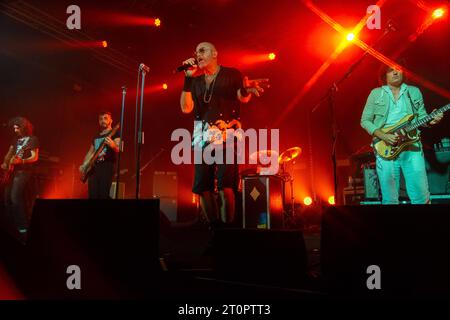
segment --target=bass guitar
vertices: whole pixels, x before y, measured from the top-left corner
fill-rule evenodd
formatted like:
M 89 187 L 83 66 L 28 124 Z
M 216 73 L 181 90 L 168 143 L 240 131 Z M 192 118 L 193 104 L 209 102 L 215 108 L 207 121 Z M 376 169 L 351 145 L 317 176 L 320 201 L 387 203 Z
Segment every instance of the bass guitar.
M 81 182 L 86 183 L 87 180 L 92 171 L 95 166 L 96 161 L 101 153 L 104 149 L 106 147 L 106 143 L 105 140 L 108 136 L 110 138 L 116 133 L 120 126 L 121 125 L 117 124 L 116 125 L 105 137 L 102 143 L 87 162 L 86 163 L 86 164 L 81 166 L 81 174 L 80 178 Z

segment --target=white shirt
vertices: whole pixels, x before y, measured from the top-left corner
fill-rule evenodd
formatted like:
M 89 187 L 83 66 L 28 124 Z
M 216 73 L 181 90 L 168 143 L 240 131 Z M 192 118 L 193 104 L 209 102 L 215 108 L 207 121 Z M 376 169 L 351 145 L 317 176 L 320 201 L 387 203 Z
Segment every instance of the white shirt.
M 408 114 L 407 107 L 407 93 L 406 95 L 407 85 L 404 83 L 402 83 L 397 101 L 396 102 L 394 96 L 390 87 L 386 85 L 382 87 L 387 93 L 389 97 L 389 109 L 387 118 L 386 122 L 384 126 L 389 127 L 396 124 L 400 120 Z

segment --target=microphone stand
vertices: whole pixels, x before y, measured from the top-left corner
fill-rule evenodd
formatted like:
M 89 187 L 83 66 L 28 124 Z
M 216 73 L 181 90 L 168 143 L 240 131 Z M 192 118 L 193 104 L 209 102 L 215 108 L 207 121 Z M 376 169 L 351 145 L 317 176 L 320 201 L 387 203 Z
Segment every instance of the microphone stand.
M 136 158 L 136 192 L 135 196 L 137 200 L 140 198 L 140 167 L 141 147 L 144 142 L 144 132 L 142 131 L 143 123 L 143 105 L 144 91 L 145 77 L 147 72 L 143 64 L 140 64 L 138 72 L 138 88 L 136 101 L 135 128 L 135 138 L 137 138 L 134 143 L 137 143 Z M 140 93 L 140 110 L 138 114 L 138 103 L 137 105 L 138 99 Z M 141 89 L 139 93 L 139 75 L 141 75 Z M 138 122 L 139 117 L 139 126 L 137 126 Z
M 331 156 L 333 168 L 334 190 L 335 203 L 337 204 L 338 199 L 337 195 L 338 187 L 337 170 L 336 149 L 338 137 L 339 132 L 335 115 L 335 95 L 338 90 L 340 85 L 346 80 L 361 63 L 365 58 L 368 54 L 370 48 L 375 48 L 381 41 L 391 30 L 396 30 L 393 26 L 391 21 L 388 21 L 388 25 L 379 39 L 377 39 L 374 45 L 366 50 L 364 54 L 355 62 L 350 66 L 345 74 L 341 78 L 334 82 L 328 90 L 326 94 L 322 97 L 312 110 L 311 113 L 313 113 L 326 101 L 328 101 L 330 112 L 332 124 L 332 145 Z
M 123 132 L 124 116 L 125 102 L 126 90 L 127 90 L 126 86 L 122 86 L 122 107 L 121 111 L 120 130 L 120 141 L 118 157 L 117 164 L 117 173 L 116 182 L 115 195 L 115 199 L 118 199 L 119 186 L 120 178 L 120 169 L 121 155 L 123 151 Z

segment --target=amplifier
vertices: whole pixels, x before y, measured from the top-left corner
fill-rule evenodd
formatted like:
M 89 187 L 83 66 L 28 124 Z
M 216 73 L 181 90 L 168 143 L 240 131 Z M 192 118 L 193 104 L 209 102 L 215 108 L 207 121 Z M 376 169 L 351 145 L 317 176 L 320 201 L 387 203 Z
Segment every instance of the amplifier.
M 125 183 L 121 182 L 119 182 L 118 199 L 125 199 Z M 112 182 L 110 190 L 110 197 L 111 199 L 115 199 L 116 191 L 116 182 Z
M 425 153 L 426 167 L 430 192 L 432 194 L 446 194 L 450 193 L 450 151 L 435 151 L 437 152 Z
M 243 201 L 243 228 L 255 228 L 262 229 L 283 228 L 284 226 L 283 208 L 284 182 L 282 178 L 276 175 L 255 175 L 251 176 L 243 177 L 242 183 Z

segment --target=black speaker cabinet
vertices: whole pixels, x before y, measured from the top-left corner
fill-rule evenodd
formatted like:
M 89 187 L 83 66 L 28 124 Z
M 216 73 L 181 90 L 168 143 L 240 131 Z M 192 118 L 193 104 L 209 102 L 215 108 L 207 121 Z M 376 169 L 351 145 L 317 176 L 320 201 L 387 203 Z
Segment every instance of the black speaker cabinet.
M 298 230 L 274 230 L 252 229 L 219 229 L 214 233 L 213 242 L 213 255 L 215 266 L 215 270 L 219 276 L 231 280 L 235 280 L 255 283 L 274 284 L 293 286 L 298 284 L 305 279 L 307 263 L 307 258 L 303 233 Z
M 273 175 L 257 175 L 244 177 L 242 182 L 243 198 L 243 228 L 256 228 L 263 229 L 280 228 L 284 227 L 283 210 L 283 180 L 281 177 Z
M 151 292 L 155 285 L 159 266 L 159 203 L 158 199 L 144 200 L 46 200 L 38 199 L 35 204 L 27 243 L 32 269 L 29 274 L 30 294 L 33 298 L 69 299 L 88 298 L 117 298 L 140 297 L 146 292 Z M 66 282 L 69 276 L 67 269 L 71 265 L 79 267 L 81 274 L 81 290 L 67 288 Z
M 321 261 L 322 273 L 327 289 L 337 295 L 424 296 L 439 296 L 448 297 L 450 293 L 450 254 L 447 247 L 450 242 L 450 234 L 447 229 L 450 224 L 449 205 L 409 205 L 405 206 L 393 205 L 373 205 L 371 206 L 348 206 L 328 207 L 323 214 L 321 237 Z M 376 266 L 380 268 L 381 290 L 369 289 L 367 281 L 372 272 L 368 273 L 369 266 Z

